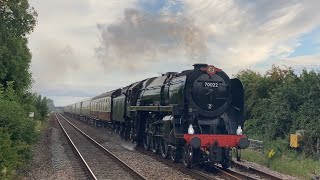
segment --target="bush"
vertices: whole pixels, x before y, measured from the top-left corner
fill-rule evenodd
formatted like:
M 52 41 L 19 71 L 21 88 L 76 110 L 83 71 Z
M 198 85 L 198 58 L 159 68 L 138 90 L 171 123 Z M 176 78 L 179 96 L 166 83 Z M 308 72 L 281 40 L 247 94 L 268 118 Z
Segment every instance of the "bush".
M 3 179 L 10 176 L 12 172 L 19 164 L 19 159 L 17 151 L 14 147 L 14 146 L 11 139 L 10 138 L 10 134 L 4 128 L 0 128 L 0 145 L 1 143 L 0 150 L 0 179 Z
M 270 153 L 270 150 L 274 149 L 275 153 L 274 156 L 276 157 L 280 157 L 288 151 L 289 143 L 287 140 L 279 139 L 276 140 L 270 141 L 264 141 L 264 151 L 265 151 L 267 155 L 269 151 Z
M 22 165 L 31 158 L 31 144 L 35 143 L 37 138 L 37 134 L 35 130 L 35 121 L 28 118 L 28 114 L 22 107 L 19 103 L 2 99 L 0 99 L 0 151 L 0 160 L 1 176 L 10 176 L 13 172 L 13 170 Z

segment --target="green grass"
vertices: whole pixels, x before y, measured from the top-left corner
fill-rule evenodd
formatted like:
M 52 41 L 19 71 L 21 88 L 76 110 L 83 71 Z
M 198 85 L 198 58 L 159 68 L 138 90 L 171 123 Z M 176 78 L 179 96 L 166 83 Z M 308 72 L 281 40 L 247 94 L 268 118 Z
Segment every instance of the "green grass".
M 36 127 L 35 128 L 37 132 L 42 132 L 46 127 L 48 123 L 48 121 L 43 121 L 37 120 L 36 123 Z
M 294 176 L 305 179 L 310 179 L 310 175 L 315 174 L 316 174 L 320 175 L 320 162 L 307 158 L 304 157 L 294 152 L 287 152 L 287 154 L 272 159 L 268 159 L 267 156 L 261 153 L 248 149 L 244 150 L 242 150 L 242 159 L 260 164 L 266 166 L 267 166 L 276 171 L 293 176 Z
M 241 158 L 248 161 L 257 163 L 262 165 L 267 166 L 267 159 L 262 154 L 255 151 L 253 151 L 249 149 L 244 149 L 246 150 L 241 150 Z

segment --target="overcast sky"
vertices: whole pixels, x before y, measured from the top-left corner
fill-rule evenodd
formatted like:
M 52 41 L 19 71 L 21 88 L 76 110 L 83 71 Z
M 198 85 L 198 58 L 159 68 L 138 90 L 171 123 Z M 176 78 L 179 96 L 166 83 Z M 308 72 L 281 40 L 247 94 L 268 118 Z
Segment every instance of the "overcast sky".
M 320 0 L 261 0 L 257 1 L 245 0 L 112 0 L 55 0 L 51 1 L 31 0 L 31 4 L 38 12 L 38 24 L 29 39 L 29 46 L 33 54 L 31 69 L 35 82 L 33 86 L 33 90 L 54 100 L 56 106 L 66 105 L 87 97 L 91 97 L 104 92 L 128 85 L 134 82 L 169 71 L 180 71 L 191 68 L 194 63 L 206 63 L 214 65 L 222 69 L 231 75 L 236 73 L 240 70 L 248 68 L 262 72 L 270 68 L 272 64 L 290 66 L 298 70 L 304 67 L 308 69 L 320 69 Z

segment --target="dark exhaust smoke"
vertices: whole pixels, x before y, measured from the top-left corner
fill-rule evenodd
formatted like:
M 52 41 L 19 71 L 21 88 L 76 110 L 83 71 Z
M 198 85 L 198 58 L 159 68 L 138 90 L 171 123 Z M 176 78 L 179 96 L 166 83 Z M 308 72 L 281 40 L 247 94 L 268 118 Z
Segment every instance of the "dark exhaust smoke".
M 191 19 L 181 14 L 170 15 L 166 14 L 157 14 L 155 15 L 140 11 L 136 9 L 126 9 L 122 20 L 110 25 L 98 24 L 97 26 L 101 36 L 101 44 L 96 50 L 96 54 L 108 71 L 115 68 L 127 68 L 133 70 L 143 68 L 149 64 L 156 62 L 160 59 L 167 62 L 172 61 L 177 61 L 177 57 L 182 57 L 187 60 L 183 61 L 185 62 L 190 60 L 195 61 L 203 61 L 207 55 L 206 39 L 204 31 L 195 25 Z

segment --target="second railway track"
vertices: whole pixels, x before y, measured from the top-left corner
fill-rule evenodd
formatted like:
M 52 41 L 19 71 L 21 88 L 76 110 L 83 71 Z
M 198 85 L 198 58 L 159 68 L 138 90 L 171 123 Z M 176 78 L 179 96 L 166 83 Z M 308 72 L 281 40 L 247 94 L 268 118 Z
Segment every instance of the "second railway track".
M 109 151 L 102 146 L 79 129 L 72 124 L 66 119 L 62 116 L 55 114 L 56 118 L 64 132 L 67 137 L 69 137 L 70 141 L 76 152 L 78 152 L 80 158 L 81 158 L 84 165 L 79 166 L 79 168 L 75 172 L 77 178 L 79 175 L 79 179 L 122 179 L 124 180 L 129 179 L 136 179 L 143 180 L 147 178 L 145 178 L 114 155 Z

